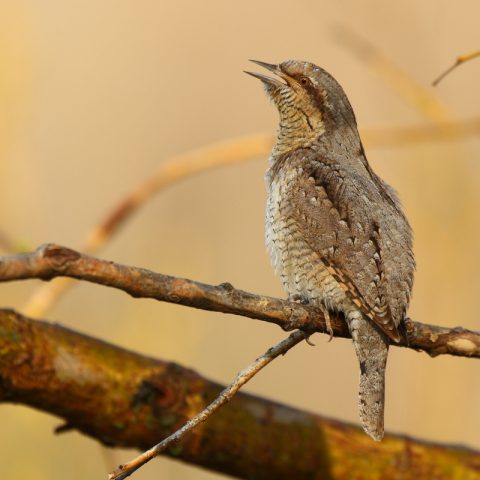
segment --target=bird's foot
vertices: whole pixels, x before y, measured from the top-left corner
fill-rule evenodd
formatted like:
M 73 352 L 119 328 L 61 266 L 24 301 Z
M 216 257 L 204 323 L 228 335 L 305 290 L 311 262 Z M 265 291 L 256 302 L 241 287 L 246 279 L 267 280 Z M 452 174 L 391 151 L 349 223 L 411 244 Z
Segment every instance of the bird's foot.
M 405 317 L 403 321 L 403 328 L 400 330 L 403 330 L 404 336 L 406 340 L 407 346 L 410 345 L 411 341 L 415 338 L 415 323 L 410 318 L 406 317 Z
M 302 295 L 297 293 L 297 294 L 288 295 L 288 301 L 295 303 L 299 303 L 303 305 L 308 305 L 310 302 L 308 298 Z
M 329 341 L 330 343 L 333 338 L 333 330 L 330 317 L 329 312 L 325 306 L 321 303 L 320 308 L 323 314 L 325 319 L 326 329 L 329 336 L 328 343 Z

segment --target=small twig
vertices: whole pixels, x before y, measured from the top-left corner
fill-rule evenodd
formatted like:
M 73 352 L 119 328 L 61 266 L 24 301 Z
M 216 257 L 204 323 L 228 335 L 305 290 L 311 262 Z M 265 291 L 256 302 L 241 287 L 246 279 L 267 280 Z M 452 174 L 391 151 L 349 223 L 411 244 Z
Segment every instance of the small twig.
M 455 69 L 462 64 L 475 58 L 480 56 L 480 50 L 472 53 L 459 56 L 456 60 L 455 63 L 446 70 L 436 79 L 432 82 L 432 86 L 434 86 L 438 85 L 441 80 L 442 80 L 450 73 Z
M 188 433 L 201 423 L 205 421 L 217 410 L 223 405 L 232 399 L 239 389 L 244 385 L 263 368 L 279 356 L 284 354 L 294 346 L 306 338 L 309 334 L 303 331 L 297 330 L 288 337 L 272 347 L 246 368 L 239 372 L 233 382 L 222 391 L 215 400 L 199 413 L 192 418 L 182 427 L 153 447 L 129 462 L 118 467 L 118 469 L 109 474 L 109 480 L 121 480 L 126 478 L 139 468 L 158 455 L 172 444 L 180 441 Z
M 328 329 L 320 308 L 255 294 L 236 289 L 228 283 L 215 286 L 157 273 L 144 269 L 127 266 L 91 257 L 61 246 L 50 244 L 38 248 L 35 252 L 0 258 L 0 282 L 33 278 L 48 280 L 60 276 L 66 276 L 119 289 L 135 297 L 151 298 L 201 309 L 239 315 L 274 323 L 286 330 L 301 329 L 327 333 Z M 433 356 L 444 354 L 480 358 L 480 333 L 461 328 L 448 328 L 409 321 L 409 341 L 403 340 L 396 345 L 424 351 Z M 331 327 L 336 337 L 350 338 L 350 334 L 346 325 L 341 316 L 330 314 Z

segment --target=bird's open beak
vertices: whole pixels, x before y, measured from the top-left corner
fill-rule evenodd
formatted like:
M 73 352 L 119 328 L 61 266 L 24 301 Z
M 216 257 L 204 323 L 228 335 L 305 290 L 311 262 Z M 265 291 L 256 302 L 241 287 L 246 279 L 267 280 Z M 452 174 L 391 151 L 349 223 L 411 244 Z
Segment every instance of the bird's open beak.
M 281 88 L 285 87 L 286 84 L 275 78 L 269 77 L 269 76 L 253 72 L 246 71 L 244 72 L 260 80 L 268 87 L 272 87 Z M 249 60 L 252 62 L 260 66 L 265 68 L 281 78 L 285 79 L 285 75 L 280 69 L 278 65 L 277 65 L 255 60 Z

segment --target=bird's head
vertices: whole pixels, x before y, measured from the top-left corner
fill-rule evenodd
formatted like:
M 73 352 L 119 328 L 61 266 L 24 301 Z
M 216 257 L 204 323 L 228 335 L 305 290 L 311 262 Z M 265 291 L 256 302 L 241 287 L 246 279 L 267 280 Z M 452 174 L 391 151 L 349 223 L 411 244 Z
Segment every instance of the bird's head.
M 354 114 L 347 97 L 339 83 L 328 73 L 321 68 L 309 62 L 289 60 L 276 65 L 252 60 L 256 64 L 267 69 L 276 76 L 274 77 L 258 73 L 246 72 L 262 81 L 268 95 L 276 105 L 280 116 L 280 122 L 277 143 L 277 149 L 282 151 L 309 146 L 326 134 L 332 133 L 340 128 L 345 126 L 356 131 L 356 124 Z

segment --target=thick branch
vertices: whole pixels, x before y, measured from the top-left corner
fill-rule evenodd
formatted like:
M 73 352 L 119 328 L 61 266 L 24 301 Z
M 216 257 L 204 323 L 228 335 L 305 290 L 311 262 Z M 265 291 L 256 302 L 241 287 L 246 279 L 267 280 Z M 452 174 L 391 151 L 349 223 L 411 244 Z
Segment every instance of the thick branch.
M 107 445 L 145 449 L 178 428 L 217 396 L 222 387 L 203 378 L 191 370 L 130 352 L 53 324 L 28 319 L 8 310 L 0 310 L 0 401 L 22 403 L 62 417 L 67 423 L 57 430 L 77 429 Z M 248 394 L 240 393 L 179 445 L 173 447 L 165 453 L 172 457 L 240 478 L 255 478 L 259 480 L 321 480 L 398 478 L 413 480 L 420 478 L 451 479 L 453 470 L 457 478 L 476 478 L 480 469 L 480 453 L 463 448 L 429 444 L 401 436 L 387 435 L 382 443 L 373 442 L 357 427 L 298 410 Z
M 120 289 L 135 297 L 153 298 L 162 301 L 180 304 L 196 308 L 239 315 L 274 323 L 287 330 L 301 328 L 326 333 L 325 321 L 320 309 L 265 296 L 257 295 L 235 289 L 229 284 L 214 286 L 193 281 L 152 272 L 145 269 L 126 266 L 88 256 L 62 246 L 49 244 L 38 248 L 35 252 L 0 258 L 0 281 L 6 281 L 37 278 L 47 280 L 61 276 L 70 277 Z M 426 352 L 431 355 L 447 354 L 480 358 L 480 333 L 458 327 L 452 329 L 409 321 L 407 325 L 409 341 L 404 340 L 398 345 Z M 338 337 L 349 337 L 349 332 L 341 316 L 331 316 L 333 334 Z

